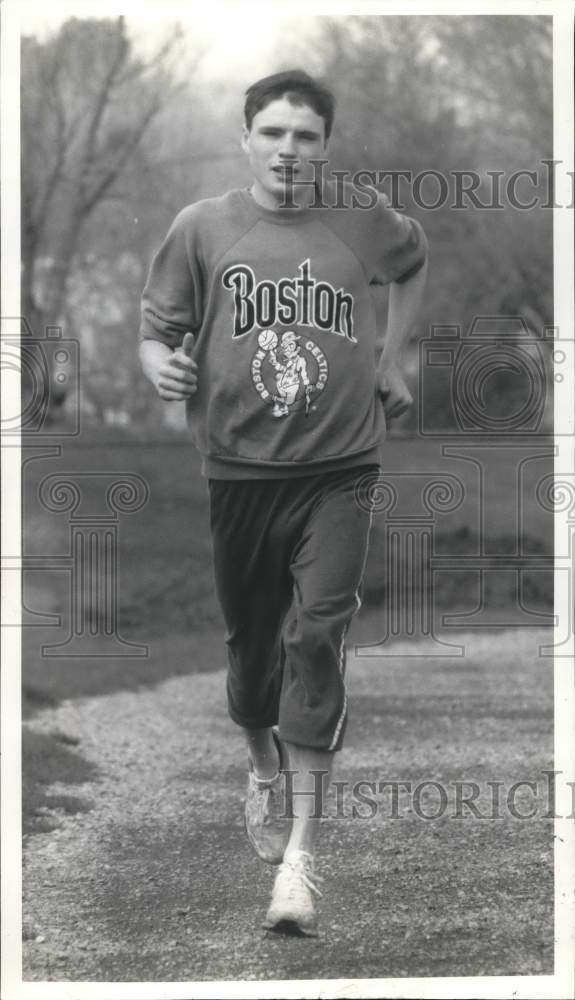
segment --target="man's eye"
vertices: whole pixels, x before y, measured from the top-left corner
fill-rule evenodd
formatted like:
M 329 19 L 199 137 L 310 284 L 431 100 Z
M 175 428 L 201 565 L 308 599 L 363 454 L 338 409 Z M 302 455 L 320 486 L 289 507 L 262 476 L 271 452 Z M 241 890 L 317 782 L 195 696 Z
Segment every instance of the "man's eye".
M 277 137 L 281 135 L 281 131 L 278 129 L 264 129 L 266 130 L 262 130 L 261 134 L 268 137 Z

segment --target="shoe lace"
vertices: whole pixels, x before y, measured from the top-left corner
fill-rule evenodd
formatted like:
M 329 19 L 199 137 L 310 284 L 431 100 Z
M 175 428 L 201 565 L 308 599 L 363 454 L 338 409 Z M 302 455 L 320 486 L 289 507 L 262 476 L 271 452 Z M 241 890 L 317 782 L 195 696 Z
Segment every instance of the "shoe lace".
M 317 884 L 323 882 L 323 878 L 315 873 L 309 863 L 303 860 L 288 860 L 283 861 L 283 865 L 296 877 L 289 880 L 288 893 L 289 897 L 293 899 L 301 893 L 301 888 L 302 884 L 317 896 L 321 897 L 322 893 Z
M 259 779 L 252 775 L 252 786 L 255 792 L 254 798 L 254 802 L 259 822 L 265 825 L 265 821 L 269 819 L 269 799 L 277 788 L 279 774 L 271 779 Z

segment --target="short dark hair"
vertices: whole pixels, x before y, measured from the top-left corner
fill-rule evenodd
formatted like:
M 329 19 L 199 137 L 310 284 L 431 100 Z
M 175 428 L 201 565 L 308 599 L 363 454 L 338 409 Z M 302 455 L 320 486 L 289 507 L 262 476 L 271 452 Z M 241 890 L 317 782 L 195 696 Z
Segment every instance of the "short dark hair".
M 335 99 L 333 93 L 322 83 L 308 75 L 305 71 L 295 69 L 277 73 L 259 80 L 247 89 L 244 110 L 246 126 L 249 131 L 255 115 L 273 101 L 283 97 L 296 106 L 302 104 L 310 106 L 324 120 L 326 141 L 331 133 L 335 109 Z

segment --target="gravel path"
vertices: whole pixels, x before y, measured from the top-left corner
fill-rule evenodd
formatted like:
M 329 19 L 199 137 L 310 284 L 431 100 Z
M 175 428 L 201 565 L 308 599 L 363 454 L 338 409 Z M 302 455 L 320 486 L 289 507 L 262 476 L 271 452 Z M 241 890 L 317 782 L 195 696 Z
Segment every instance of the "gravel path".
M 320 939 L 303 941 L 264 934 L 260 929 L 274 874 L 251 854 L 244 837 L 242 814 L 246 759 L 240 734 L 226 716 L 224 673 L 174 677 L 156 687 L 67 702 L 39 714 L 26 724 L 37 733 L 61 732 L 79 740 L 77 752 L 97 767 L 97 777 L 73 790 L 93 803 L 90 812 L 62 815 L 58 829 L 27 837 L 24 854 L 24 980 L 181 982 L 226 979 L 354 978 L 418 975 L 507 975 L 551 972 L 552 953 L 552 831 L 549 822 L 454 822 L 447 815 L 436 822 L 424 822 L 409 808 L 395 822 L 382 807 L 375 816 L 325 822 L 320 871 L 325 880 Z M 497 663 L 490 637 L 473 638 L 473 654 L 463 660 L 351 659 L 348 668 L 351 714 L 347 745 L 338 762 L 337 779 L 488 780 L 493 775 L 510 781 L 534 776 L 549 763 L 552 749 L 550 660 L 544 672 L 535 652 L 538 636 L 510 632 L 497 637 Z M 51 792 L 70 793 L 70 786 L 51 786 Z

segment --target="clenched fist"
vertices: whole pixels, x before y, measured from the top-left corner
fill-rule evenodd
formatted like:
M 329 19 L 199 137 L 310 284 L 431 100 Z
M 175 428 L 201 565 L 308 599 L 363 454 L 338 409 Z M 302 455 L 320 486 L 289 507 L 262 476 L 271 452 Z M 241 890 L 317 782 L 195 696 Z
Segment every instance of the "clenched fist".
M 198 369 L 197 364 L 191 357 L 194 346 L 195 338 L 191 332 L 187 332 L 180 348 L 173 352 L 160 366 L 157 371 L 156 388 L 161 398 L 165 400 L 176 401 L 186 400 L 196 393 L 198 380 Z

